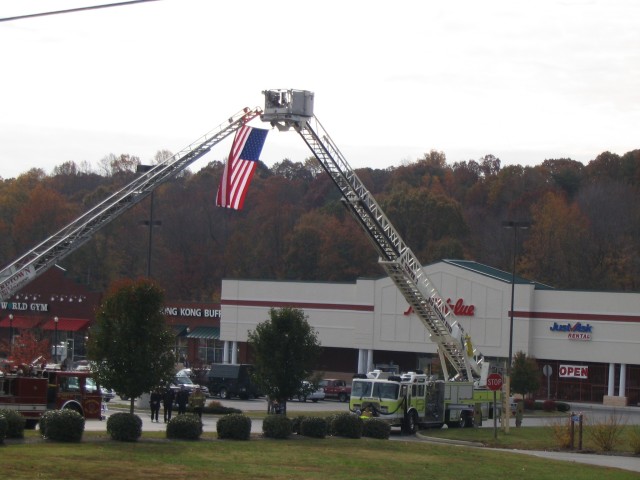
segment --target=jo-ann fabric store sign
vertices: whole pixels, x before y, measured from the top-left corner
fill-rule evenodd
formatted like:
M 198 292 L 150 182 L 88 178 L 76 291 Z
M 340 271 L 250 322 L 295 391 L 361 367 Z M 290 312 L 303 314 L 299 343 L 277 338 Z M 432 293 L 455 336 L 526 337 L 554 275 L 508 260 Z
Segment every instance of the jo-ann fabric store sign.
M 569 378 L 588 379 L 588 366 L 559 365 L 559 378 Z

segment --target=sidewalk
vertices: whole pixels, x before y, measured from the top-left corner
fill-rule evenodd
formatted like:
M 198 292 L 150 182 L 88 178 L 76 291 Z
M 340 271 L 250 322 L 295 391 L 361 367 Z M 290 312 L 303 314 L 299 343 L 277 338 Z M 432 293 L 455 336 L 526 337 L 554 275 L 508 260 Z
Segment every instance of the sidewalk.
M 504 452 L 533 456 L 541 458 L 579 463 L 587 464 L 605 467 L 622 469 L 640 473 L 640 457 L 627 455 L 613 455 L 573 452 L 542 451 L 530 450 L 508 449 L 492 449 Z M 465 446 L 471 448 L 491 449 L 490 447 L 486 447 L 478 442 L 458 441 L 433 437 L 429 437 L 421 433 L 417 433 L 416 437 L 424 441 L 428 442 L 452 445 Z

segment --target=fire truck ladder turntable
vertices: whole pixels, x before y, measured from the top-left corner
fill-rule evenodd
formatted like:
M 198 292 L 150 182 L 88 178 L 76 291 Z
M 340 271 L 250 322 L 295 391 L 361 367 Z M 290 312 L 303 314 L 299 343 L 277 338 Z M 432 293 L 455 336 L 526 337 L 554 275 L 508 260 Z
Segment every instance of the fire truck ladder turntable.
M 355 173 L 313 113 L 313 92 L 298 90 L 268 90 L 263 92 L 265 96 L 265 109 L 261 119 L 282 130 L 295 129 L 342 193 L 344 203 L 364 230 L 380 255 L 379 262 L 398 288 L 437 345 L 445 380 L 474 381 L 485 384 L 489 366 L 482 355 L 472 346 L 470 338 L 434 286 L 425 274 L 419 261 L 397 232 L 376 201 Z M 449 361 L 456 373 L 450 378 L 445 360 Z
M 176 175 L 205 154 L 215 145 L 236 131 L 244 124 L 259 116 L 263 111 L 259 108 L 245 108 L 193 143 L 163 162 L 158 164 L 66 226 L 0 271 L 0 300 L 9 299 L 14 293 L 85 243 L 100 229 L 151 194 L 158 186 Z

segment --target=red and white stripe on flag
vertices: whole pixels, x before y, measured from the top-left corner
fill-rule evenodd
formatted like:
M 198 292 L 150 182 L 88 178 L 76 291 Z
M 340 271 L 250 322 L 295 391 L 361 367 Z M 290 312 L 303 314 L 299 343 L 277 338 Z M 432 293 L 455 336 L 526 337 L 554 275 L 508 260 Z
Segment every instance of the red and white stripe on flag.
M 256 169 L 259 158 L 268 130 L 254 128 L 243 125 L 236 133 L 216 197 L 216 206 L 240 210 L 243 206 L 250 182 Z

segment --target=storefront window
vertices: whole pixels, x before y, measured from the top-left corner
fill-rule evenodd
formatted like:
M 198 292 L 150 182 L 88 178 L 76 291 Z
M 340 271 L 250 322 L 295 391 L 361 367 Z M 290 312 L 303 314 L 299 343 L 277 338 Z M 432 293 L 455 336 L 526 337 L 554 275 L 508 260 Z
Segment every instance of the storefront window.
M 198 360 L 204 365 L 209 365 L 215 363 L 222 363 L 223 359 L 223 342 L 212 339 L 198 339 Z

